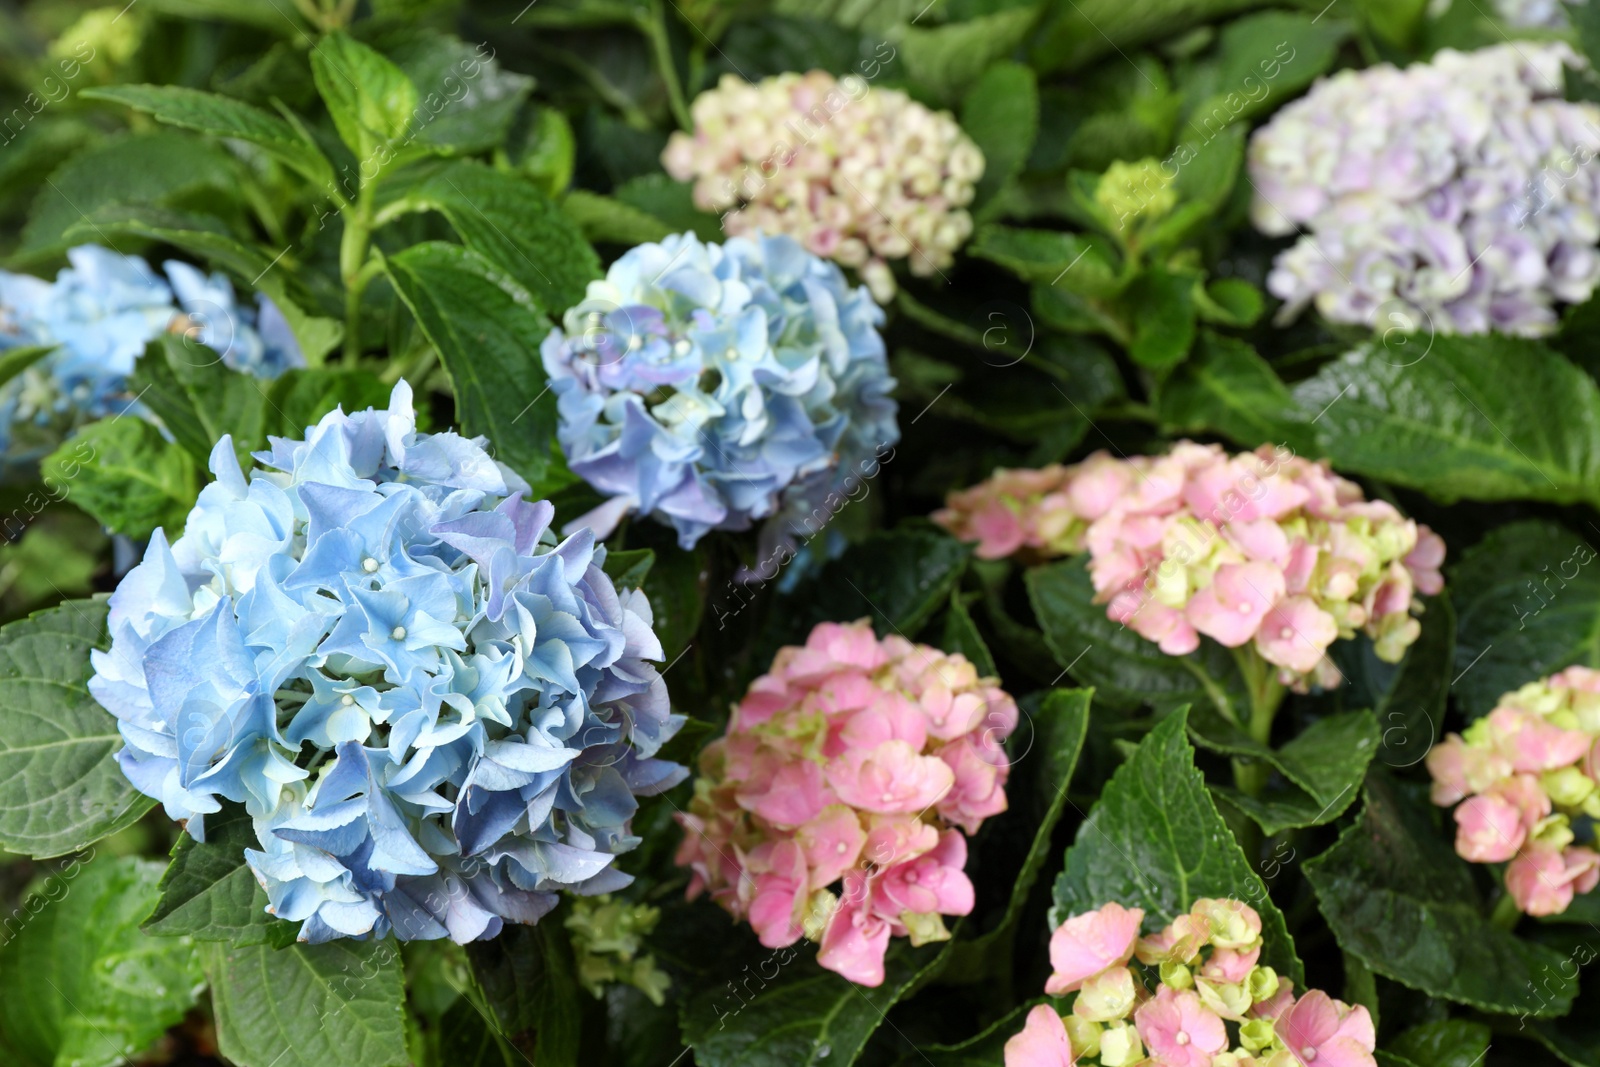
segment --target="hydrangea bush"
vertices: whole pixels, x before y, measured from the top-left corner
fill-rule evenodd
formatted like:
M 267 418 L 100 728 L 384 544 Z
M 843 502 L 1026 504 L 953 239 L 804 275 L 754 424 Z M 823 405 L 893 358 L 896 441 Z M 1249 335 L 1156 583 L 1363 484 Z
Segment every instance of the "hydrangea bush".
M 0 179 L 0 1051 L 18 1067 L 433 1067 L 524 1063 L 556 1067 L 1600 1067 L 1593 1011 L 1600 806 L 1600 329 L 1600 5 L 1587 2 L 1179 0 L 908 4 L 610 0 L 68 4 L 7 5 Z
M 652 661 L 662 657 L 648 601 L 637 589 L 620 592 L 602 569 L 606 552 L 586 529 L 560 542 L 550 535 L 551 506 L 525 500 L 526 484 L 490 458 L 481 439 L 416 432 L 411 388 L 401 381 L 386 410 L 328 414 L 300 440 L 275 438 L 247 479 L 226 436 L 211 455 L 214 476 L 174 542 L 157 529 L 144 560 L 124 578 L 110 600 L 111 647 L 94 655 L 89 690 L 117 720 L 125 744 L 117 760 L 131 782 L 204 843 L 206 818 L 231 800 L 250 812 L 259 847 L 243 854 L 280 920 L 299 923 L 302 941 L 371 936 L 469 941 L 496 935 L 505 922 L 534 923 L 556 904 L 555 892 L 606 893 L 630 882 L 613 861 L 639 842 L 628 827 L 638 800 L 676 784 L 684 769 L 652 757 L 679 725 Z

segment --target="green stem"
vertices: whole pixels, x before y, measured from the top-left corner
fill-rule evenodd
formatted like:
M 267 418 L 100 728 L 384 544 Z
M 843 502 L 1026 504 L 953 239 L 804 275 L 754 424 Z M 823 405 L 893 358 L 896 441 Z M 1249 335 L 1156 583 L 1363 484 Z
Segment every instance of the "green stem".
M 661 0 L 651 0 L 649 18 L 640 18 L 640 29 L 650 42 L 660 74 L 666 86 L 670 106 L 676 121 L 683 130 L 692 131 L 694 125 L 672 56 L 664 6 Z
M 1233 653 L 1245 682 L 1249 704 L 1249 719 L 1245 725 L 1251 739 L 1263 745 L 1269 745 L 1274 718 L 1286 692 L 1277 680 L 1275 668 L 1248 646 Z M 1235 784 L 1249 796 L 1259 796 L 1265 788 L 1271 769 L 1263 760 L 1234 760 Z
M 368 256 L 373 226 L 372 185 L 368 183 L 363 185 L 354 203 L 344 213 L 344 227 L 340 250 L 340 272 L 346 290 L 344 351 L 346 359 L 352 363 L 360 356 L 359 319 L 362 292 L 377 272 Z
M 1490 917 L 1490 922 L 1501 929 L 1510 930 L 1516 926 L 1522 914 L 1515 900 L 1509 893 L 1504 893 L 1496 903 Z

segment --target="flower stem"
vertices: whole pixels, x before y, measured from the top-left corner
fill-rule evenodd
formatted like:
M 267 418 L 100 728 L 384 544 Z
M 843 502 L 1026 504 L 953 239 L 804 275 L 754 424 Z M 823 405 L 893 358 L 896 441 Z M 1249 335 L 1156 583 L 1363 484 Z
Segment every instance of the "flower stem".
M 1285 694 L 1284 688 L 1277 680 L 1275 669 L 1252 648 L 1235 649 L 1235 658 L 1245 682 L 1249 706 L 1249 719 L 1245 725 L 1250 738 L 1264 746 L 1269 744 L 1274 720 Z M 1236 759 L 1234 763 L 1235 782 L 1240 790 L 1251 796 L 1260 796 L 1270 776 L 1271 767 L 1263 761 Z
M 345 358 L 353 363 L 360 356 L 359 319 L 362 293 L 376 271 L 370 269 L 367 260 L 372 231 L 372 210 L 373 200 L 371 183 L 364 183 L 354 202 L 344 212 L 344 227 L 340 250 L 340 274 L 345 287 L 345 326 L 344 349 Z
M 1514 928 L 1520 919 L 1522 914 L 1515 900 L 1509 893 L 1504 893 L 1496 903 L 1490 917 L 1490 922 L 1501 929 L 1510 930 Z
M 672 55 L 666 20 L 665 9 L 661 0 L 651 0 L 649 17 L 641 17 L 639 21 L 640 29 L 650 42 L 660 74 L 665 84 L 671 109 L 677 123 L 683 130 L 692 131 L 694 125 Z

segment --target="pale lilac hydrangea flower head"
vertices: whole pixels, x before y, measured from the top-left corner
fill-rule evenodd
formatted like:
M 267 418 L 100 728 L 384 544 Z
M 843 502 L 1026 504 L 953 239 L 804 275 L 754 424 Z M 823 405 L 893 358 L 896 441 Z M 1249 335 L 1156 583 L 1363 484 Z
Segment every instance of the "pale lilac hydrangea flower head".
M 1467 335 L 1492 331 L 1521 335 L 1547 334 L 1556 324 L 1555 303 L 1582 303 L 1600 280 L 1600 169 L 1587 165 L 1600 149 L 1600 106 L 1563 100 L 1563 66 L 1582 62 L 1566 44 L 1523 41 L 1462 53 L 1448 49 L 1402 70 L 1387 64 L 1342 72 L 1318 82 L 1305 97 L 1281 109 L 1252 139 L 1248 160 L 1256 195 L 1251 213 L 1258 228 L 1270 235 L 1302 234 L 1278 259 L 1267 283 L 1290 315 L 1312 302 L 1328 321 Z
M 973 886 L 965 874 L 966 840 L 988 818 L 1005 811 L 1009 760 L 1000 744 L 1016 726 L 1018 711 L 1012 699 L 963 657 L 891 636 L 880 640 L 865 620 L 853 624 L 819 623 L 802 646 L 784 647 L 734 711 L 725 736 L 704 749 L 694 800 L 678 820 L 686 832 L 676 862 L 691 869 L 690 898 L 705 892 L 737 918 L 747 919 L 768 948 L 788 946 L 804 936 L 819 943 L 818 963 L 862 985 L 877 986 L 884 980 L 884 954 L 892 936 L 909 936 L 915 945 L 949 937 L 941 916 L 967 915 L 974 905 Z
M 1600 882 L 1600 854 L 1593 847 L 1592 821 L 1600 817 L 1600 671 L 1576 666 L 1502 696 L 1493 710 L 1459 734 L 1449 734 L 1427 754 L 1427 766 L 1433 777 L 1432 799 L 1441 806 L 1455 805 L 1456 851 L 1469 862 L 1506 863 L 1506 889 L 1522 911 L 1538 916 L 1564 912 L 1576 895 L 1591 892 Z M 1576 844 L 1580 831 L 1588 844 Z
M 534 923 L 554 906 L 558 889 L 601 894 L 629 884 L 613 861 L 638 843 L 629 826 L 638 800 L 681 781 L 685 769 L 652 757 L 680 724 L 652 661 L 663 658 L 643 593 L 618 590 L 603 569 L 605 551 L 586 530 L 560 541 L 550 534 L 551 504 L 523 500 L 526 483 L 490 458 L 481 439 L 416 432 L 409 385 L 399 383 L 386 410 L 328 414 L 300 440 L 273 438 L 247 477 L 227 436 L 211 454 L 213 474 L 176 541 L 156 530 L 142 563 L 128 573 L 110 599 L 111 648 L 94 654 L 90 692 L 116 717 L 125 745 L 116 758 L 130 781 L 203 842 L 208 818 L 233 801 L 251 817 L 258 845 L 243 854 L 279 918 L 300 923 L 302 941 L 371 936 L 466 941 L 494 936 L 505 922 Z
M 887 261 L 905 258 L 913 275 L 930 276 L 951 265 L 954 253 L 973 231 L 967 207 L 985 167 L 982 153 L 948 112 L 932 112 L 897 90 L 872 88 L 858 75 L 838 79 L 818 69 L 806 74 L 786 73 L 751 85 L 731 73 L 693 102 L 694 132 L 674 132 L 662 156 L 664 168 L 678 181 L 693 181 L 695 204 L 704 211 L 723 212 L 723 228 L 731 236 L 756 232 L 788 234 L 813 253 L 857 269 L 880 303 L 892 298 L 896 286 Z

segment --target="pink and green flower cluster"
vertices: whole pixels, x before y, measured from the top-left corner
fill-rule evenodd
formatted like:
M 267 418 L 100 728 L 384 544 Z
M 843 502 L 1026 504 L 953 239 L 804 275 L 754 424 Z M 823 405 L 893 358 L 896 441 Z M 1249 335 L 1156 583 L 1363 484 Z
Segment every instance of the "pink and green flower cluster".
M 998 471 L 988 483 L 950 496 L 934 519 L 962 539 L 978 542 L 978 556 L 997 559 L 1022 550 L 1039 558 L 1088 551 L 1097 603 L 1107 603 L 1109 615 L 1176 656 L 1193 652 L 1203 634 L 1232 649 L 1248 645 L 1276 668 L 1279 682 L 1303 691 L 1310 682 L 1332 687 L 1341 677 L 1325 653 L 1334 640 L 1365 632 L 1385 661 L 1396 662 L 1420 633 L 1418 593 L 1438 593 L 1445 547 L 1440 538 L 1383 501 L 1366 501 L 1359 486 L 1332 473 L 1329 467 L 1265 445 L 1255 452 L 1229 456 L 1220 446 L 1181 441 L 1166 455 L 1120 459 L 1099 452 L 1077 465 L 1034 471 Z
M 1073 916 L 1054 931 L 1049 945 L 1053 972 L 1044 990 L 1055 997 L 1077 994 L 1065 1018 L 1051 1004 L 1033 1007 L 1024 1028 L 1005 1045 L 1005 1067 L 1069 1067 L 1096 1064 L 1106 1067 L 1375 1067 L 1375 1027 L 1365 1007 L 1352 1007 L 1313 989 L 1296 998 L 1290 981 L 1258 962 L 1262 944 L 1260 916 L 1251 906 L 1234 899 L 1202 899 L 1155 936 L 1140 937 L 1145 912 L 1110 903 L 1095 911 Z
M 1573 817 L 1600 818 L 1600 671 L 1576 666 L 1502 696 L 1495 709 L 1459 734 L 1450 734 L 1429 752 L 1426 763 L 1434 779 L 1431 798 L 1440 806 L 1460 805 L 1455 810 L 1457 852 L 1470 862 L 1506 863 L 1505 889 L 1522 912 L 1538 916 L 1563 913 L 1577 894 L 1591 892 L 1600 882 L 1600 852 L 1574 843 Z
M 909 936 L 916 945 L 949 937 L 941 916 L 965 916 L 974 906 L 974 889 L 965 872 L 966 840 L 989 817 L 1005 811 L 1009 761 L 1000 744 L 1017 724 L 1015 701 L 965 659 L 893 636 L 879 640 L 865 620 L 853 624 L 819 623 L 803 647 L 786 646 L 733 712 L 725 736 L 705 748 L 691 808 L 677 817 L 687 832 L 676 861 L 692 870 L 689 897 L 706 891 L 736 918 L 748 920 L 766 946 L 779 949 L 805 937 L 819 943 L 818 963 L 862 985 L 877 986 L 884 978 L 883 959 L 891 936 Z

